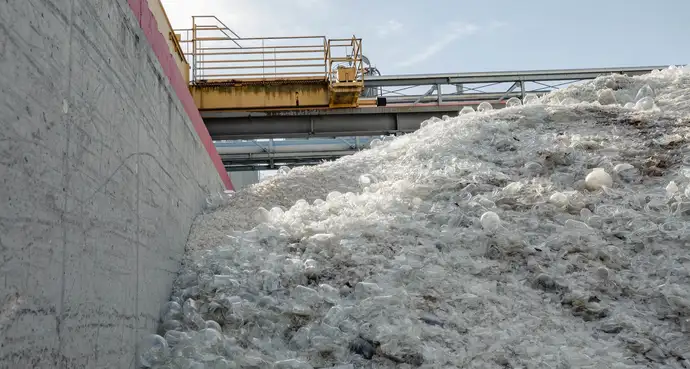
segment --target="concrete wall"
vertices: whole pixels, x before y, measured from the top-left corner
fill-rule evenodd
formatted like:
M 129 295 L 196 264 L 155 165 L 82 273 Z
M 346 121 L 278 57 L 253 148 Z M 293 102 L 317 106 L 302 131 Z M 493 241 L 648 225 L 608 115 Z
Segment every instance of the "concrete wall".
M 239 190 L 246 187 L 259 182 L 259 171 L 239 171 L 237 172 L 230 172 L 230 176 L 235 190 Z
M 0 368 L 134 368 L 135 348 L 139 337 L 155 328 L 160 306 L 167 299 L 192 219 L 202 206 L 206 192 L 224 190 L 223 181 L 194 120 L 178 90 L 174 90 L 157 56 L 162 46 L 155 53 L 141 27 L 143 9 L 137 18 L 126 0 L 0 0 L 0 127 Z
M 232 184 L 204 122 L 190 93 L 188 80 L 184 79 L 177 66 L 176 59 L 169 50 L 170 46 L 167 39 L 159 30 L 164 26 L 158 27 L 155 16 L 149 7 L 147 0 L 126 0 L 129 6 L 135 16 L 144 35 L 158 60 L 163 72 L 167 76 L 171 86 L 191 121 L 192 125 L 205 149 L 209 155 L 222 181 L 228 189 L 233 189 Z M 75 1 L 85 1 L 83 0 L 71 0 Z

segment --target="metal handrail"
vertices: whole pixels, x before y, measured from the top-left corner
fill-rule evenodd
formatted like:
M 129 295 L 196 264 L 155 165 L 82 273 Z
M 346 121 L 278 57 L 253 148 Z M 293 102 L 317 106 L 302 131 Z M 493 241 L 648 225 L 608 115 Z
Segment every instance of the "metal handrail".
M 255 62 L 258 60 L 252 59 L 239 59 L 235 60 L 211 60 L 199 62 L 202 63 L 244 63 Z M 323 59 L 319 57 L 313 58 L 275 58 L 271 60 L 273 61 L 319 61 Z
M 232 79 L 239 79 L 245 77 L 267 77 L 266 80 L 276 80 L 276 78 L 267 78 L 270 77 L 297 76 L 301 76 L 307 79 L 311 79 L 316 78 L 323 79 L 319 76 L 317 77 L 320 71 L 313 71 L 294 72 L 273 72 L 251 73 L 222 74 L 217 74 L 207 75 L 200 80 L 208 81 L 213 80 L 213 77 L 235 77 Z
M 212 19 L 219 23 L 223 26 L 223 30 L 219 29 L 222 32 L 228 37 L 229 37 L 225 31 L 229 31 L 234 37 L 239 39 L 240 37 L 239 35 L 232 30 L 227 27 L 221 20 L 214 16 L 193 16 L 193 24 L 196 24 L 196 20 L 197 18 L 202 19 Z M 242 46 L 235 42 L 240 48 Z M 202 25 L 201 25 L 201 27 L 206 27 Z
M 240 65 L 238 66 L 234 66 L 230 68 L 226 66 L 212 67 L 197 67 L 197 69 L 202 70 L 217 70 L 240 69 L 261 69 L 266 67 L 263 65 Z M 280 65 L 279 68 L 301 68 L 316 67 L 320 67 L 324 64 L 289 64 L 287 65 Z M 278 74 L 280 73 L 275 73 Z
M 207 48 L 198 48 L 201 50 L 219 50 L 236 49 L 238 48 L 232 47 L 209 47 Z M 299 47 L 307 49 L 308 48 L 318 48 L 323 49 L 323 45 L 299 45 Z M 278 45 L 274 45 L 276 46 L 272 46 L 272 48 L 277 49 L 282 49 L 294 47 L 295 46 Z M 263 49 L 263 47 L 254 47 L 247 46 L 240 48 L 243 50 L 259 49 Z
M 196 83 L 229 80 L 238 80 L 264 78 L 271 81 L 282 78 L 292 80 L 301 78 L 310 80 L 319 79 L 333 83 L 339 82 L 337 72 L 332 71 L 333 65 L 345 65 L 356 70 L 356 79 L 361 82 L 363 74 L 363 61 L 361 53 L 361 40 L 354 37 L 346 39 L 328 39 L 324 36 L 289 36 L 241 38 L 215 16 L 193 16 L 192 28 L 175 30 L 183 36 L 180 42 L 184 49 L 184 54 L 191 67 L 191 82 Z

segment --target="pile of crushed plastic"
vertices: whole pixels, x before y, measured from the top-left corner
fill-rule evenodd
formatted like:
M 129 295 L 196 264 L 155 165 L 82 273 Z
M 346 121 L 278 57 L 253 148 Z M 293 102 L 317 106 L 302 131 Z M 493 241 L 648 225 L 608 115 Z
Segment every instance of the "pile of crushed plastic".
M 159 334 L 145 338 L 140 345 L 140 364 L 154 368 L 283 368 L 690 368 L 690 68 L 671 68 L 639 77 L 606 76 L 537 98 L 511 99 L 506 109 L 496 110 L 483 103 L 476 112 L 464 109 L 458 116 L 427 120 L 416 133 L 374 142 L 371 149 L 320 166 L 281 170 L 279 175 L 240 192 L 209 198 L 214 210 L 200 217 L 192 230 L 187 255 L 169 303 L 164 307 Z

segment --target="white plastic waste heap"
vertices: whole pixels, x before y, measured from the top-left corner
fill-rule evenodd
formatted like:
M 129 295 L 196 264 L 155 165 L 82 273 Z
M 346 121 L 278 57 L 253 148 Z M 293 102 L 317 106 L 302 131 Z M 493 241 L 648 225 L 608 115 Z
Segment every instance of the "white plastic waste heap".
M 607 76 L 500 110 L 487 109 L 447 119 L 432 119 L 415 133 L 376 143 L 372 149 L 315 167 L 295 168 L 231 196 L 210 201 L 219 207 L 198 219 L 189 241 L 187 259 L 176 281 L 171 302 L 163 309 L 160 336 L 142 341 L 141 363 L 156 368 L 627 368 L 690 368 L 690 110 L 690 69 L 674 68 L 639 77 Z

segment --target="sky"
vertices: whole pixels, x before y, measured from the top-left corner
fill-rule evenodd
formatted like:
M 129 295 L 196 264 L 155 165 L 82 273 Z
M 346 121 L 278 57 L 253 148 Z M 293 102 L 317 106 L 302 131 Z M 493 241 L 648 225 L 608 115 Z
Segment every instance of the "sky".
M 690 11 L 690 0 L 570 0 L 474 1 L 462 0 L 348 0 L 162 0 L 174 28 L 191 28 L 191 15 L 215 15 L 242 37 L 323 35 L 332 38 L 356 36 L 363 39 L 363 52 L 383 74 L 440 73 L 600 67 L 645 66 L 690 63 L 690 23 L 686 20 Z

